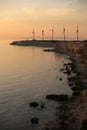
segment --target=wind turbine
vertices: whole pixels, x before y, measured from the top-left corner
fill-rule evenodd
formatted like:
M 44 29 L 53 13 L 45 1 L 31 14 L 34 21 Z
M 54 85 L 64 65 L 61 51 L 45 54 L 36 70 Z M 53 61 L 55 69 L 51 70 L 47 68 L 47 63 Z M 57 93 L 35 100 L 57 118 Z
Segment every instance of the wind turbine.
M 52 35 L 52 40 L 54 40 L 54 31 L 55 30 L 51 29 Z
M 76 31 L 77 39 L 78 42 L 79 36 L 78 37 L 79 32 L 78 25 L 77 27 Z
M 44 40 L 44 30 L 42 28 L 42 40 Z
M 35 40 L 35 33 L 34 28 L 32 33 L 33 35 L 33 40 Z
M 65 36 L 66 29 L 64 28 L 63 28 L 64 40 L 65 42 L 66 38 L 66 34 Z

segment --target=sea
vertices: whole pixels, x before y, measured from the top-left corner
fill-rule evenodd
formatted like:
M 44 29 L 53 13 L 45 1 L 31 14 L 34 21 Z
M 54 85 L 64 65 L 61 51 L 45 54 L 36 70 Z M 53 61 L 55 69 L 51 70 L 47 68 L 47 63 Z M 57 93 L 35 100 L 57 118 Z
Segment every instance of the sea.
M 13 46 L 9 44 L 13 41 L 11 40 L 0 40 L 0 130 L 41 130 L 48 121 L 53 121 L 56 117 L 56 107 L 60 106 L 61 104 L 60 102 L 50 101 L 46 99 L 46 95 L 51 94 L 67 94 L 71 96 L 72 92 L 68 85 L 67 80 L 67 75 L 64 74 L 60 71 L 63 66 L 64 63 L 66 63 L 70 62 L 69 58 L 70 57 L 66 55 L 53 52 L 45 52 L 42 50 L 47 49 L 42 47 L 26 46 Z M 36 108 L 30 107 L 30 102 L 38 102 L 39 106 Z M 35 117 L 39 119 L 39 120 L 38 124 L 33 124 L 31 123 L 31 119 Z M 46 108 L 42 109 L 40 107 L 40 105 L 44 103 Z M 62 80 L 58 79 L 62 78 Z

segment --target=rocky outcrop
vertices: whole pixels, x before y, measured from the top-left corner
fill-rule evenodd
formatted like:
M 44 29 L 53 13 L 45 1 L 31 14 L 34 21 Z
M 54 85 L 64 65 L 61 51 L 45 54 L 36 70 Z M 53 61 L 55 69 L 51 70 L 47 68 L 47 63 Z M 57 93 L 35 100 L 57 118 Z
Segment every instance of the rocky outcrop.
M 87 44 L 84 44 L 83 48 L 81 50 L 81 55 L 83 62 L 87 64 Z
M 31 123 L 34 124 L 38 124 L 39 123 L 39 119 L 35 117 L 31 119 Z
M 30 105 L 32 107 L 38 107 L 39 104 L 36 102 L 31 102 Z
M 11 43 L 10 44 L 10 45 L 23 46 L 33 46 L 46 47 L 50 47 L 54 48 L 54 45 L 56 41 L 48 40 L 23 40 L 21 41 L 15 41 Z
M 46 98 L 46 99 L 59 101 L 67 101 L 68 99 L 68 95 L 66 94 L 57 95 L 55 94 L 49 94 L 51 95 L 47 95 Z
M 87 42 L 57 42 L 55 45 L 55 51 L 61 53 L 67 54 L 73 56 L 74 56 L 81 59 L 82 61 L 83 62 L 87 64 Z

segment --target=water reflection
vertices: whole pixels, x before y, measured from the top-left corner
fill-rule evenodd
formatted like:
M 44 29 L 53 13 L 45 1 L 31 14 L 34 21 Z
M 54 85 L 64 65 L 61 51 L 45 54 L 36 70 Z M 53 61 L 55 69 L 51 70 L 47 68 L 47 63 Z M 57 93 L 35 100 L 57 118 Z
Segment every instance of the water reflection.
M 36 130 L 36 129 L 40 130 L 43 125 L 47 120 L 55 118 L 55 107 L 59 104 L 52 101 L 50 102 L 45 99 L 46 95 L 50 93 L 58 93 L 56 94 L 66 93 L 71 94 L 71 90 L 68 87 L 66 79 L 66 76 L 60 72 L 61 67 L 62 67 L 64 62 L 68 62 L 68 58 L 66 61 L 66 56 L 52 52 L 50 53 L 44 53 L 43 48 L 31 47 L 26 47 L 10 46 L 10 45 L 6 43 L 2 44 L 0 42 L 0 125 L 1 123 L 0 128 L 2 130 L 19 130 L 17 129 L 26 130 Z M 43 110 L 41 110 L 33 109 L 29 107 L 29 102 L 32 102 L 30 101 L 35 101 L 40 102 L 38 103 L 45 102 L 47 106 L 47 108 Z M 39 125 L 34 126 L 31 125 L 30 120 L 34 115 L 40 119 Z M 60 76 L 63 77 L 63 82 L 59 81 Z M 58 77 L 56 80 L 56 76 Z

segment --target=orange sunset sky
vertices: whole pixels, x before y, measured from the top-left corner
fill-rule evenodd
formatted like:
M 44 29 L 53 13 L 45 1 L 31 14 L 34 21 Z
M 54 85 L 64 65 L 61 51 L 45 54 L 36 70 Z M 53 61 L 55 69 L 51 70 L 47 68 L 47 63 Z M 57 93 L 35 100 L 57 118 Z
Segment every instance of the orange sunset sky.
M 66 29 L 66 35 L 67 39 L 76 39 L 76 29 L 78 24 L 79 30 L 79 37 L 82 41 L 82 39 L 87 39 L 87 0 L 0 0 L 0 39 L 32 39 L 32 34 L 33 28 L 34 28 L 36 39 L 40 39 L 41 37 L 41 30 L 44 29 L 45 33 L 45 39 L 50 39 L 51 33 L 50 29 L 54 29 L 55 33 L 55 39 L 62 39 L 63 37 L 63 27 L 67 28 Z

